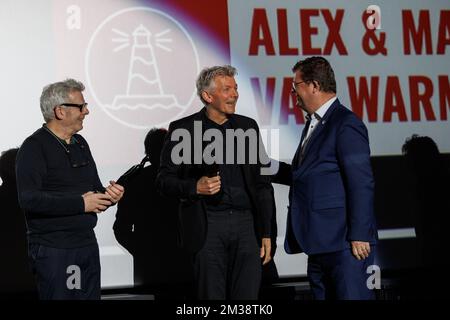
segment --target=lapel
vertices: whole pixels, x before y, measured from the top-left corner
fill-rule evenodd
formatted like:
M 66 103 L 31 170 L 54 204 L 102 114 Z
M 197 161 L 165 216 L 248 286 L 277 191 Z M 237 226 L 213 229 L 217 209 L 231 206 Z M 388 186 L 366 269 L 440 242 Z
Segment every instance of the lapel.
M 310 125 L 310 121 L 308 120 L 305 124 L 304 129 L 303 127 L 301 138 L 294 156 L 291 164 L 293 169 L 295 170 L 297 167 L 298 162 L 298 158 L 300 154 L 301 146 L 305 138 L 306 132 L 307 127 Z
M 315 159 L 314 154 L 311 154 L 311 149 L 315 146 L 314 144 L 318 139 L 319 136 L 323 133 L 324 129 L 330 125 L 329 120 L 333 112 L 336 108 L 340 106 L 340 103 L 338 99 L 336 99 L 316 126 L 313 131 L 306 147 L 305 152 L 304 159 L 301 166 L 299 167 L 299 171 L 302 172 L 306 169 L 311 161 Z
M 203 136 L 205 131 L 205 125 L 206 111 L 206 107 L 203 107 L 199 112 L 195 114 L 194 119 L 194 121 L 201 121 L 202 126 L 201 127 L 201 135 L 202 151 L 202 153 L 206 146 L 209 142 L 203 140 Z M 197 138 L 194 134 L 194 139 Z M 193 149 L 191 150 L 195 150 L 197 149 Z
M 194 120 L 198 121 L 203 119 L 203 115 L 204 115 L 206 111 L 206 107 L 205 106 L 203 107 L 197 112 L 193 114 Z
M 205 129 L 205 112 L 206 108 L 204 106 L 201 110 L 195 113 L 190 116 L 192 121 L 188 129 L 191 135 L 191 166 L 197 167 L 202 167 L 203 159 L 202 155 L 205 148 L 209 142 L 203 140 L 203 137 Z M 195 122 L 199 121 L 201 122 L 201 132 L 195 132 Z M 200 159 L 196 157 L 195 153 L 201 151 Z M 201 149 L 200 151 L 197 144 L 200 144 Z M 200 160 L 200 163 L 197 162 Z M 197 135 L 200 134 L 200 136 Z

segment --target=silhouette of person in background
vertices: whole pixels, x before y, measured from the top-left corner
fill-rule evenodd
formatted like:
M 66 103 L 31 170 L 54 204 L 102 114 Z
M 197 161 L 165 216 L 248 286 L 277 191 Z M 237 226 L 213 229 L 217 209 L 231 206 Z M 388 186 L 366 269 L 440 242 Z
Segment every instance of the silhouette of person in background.
M 450 194 L 450 177 L 449 166 L 445 162 L 436 144 L 430 137 L 414 135 L 407 139 L 402 148 L 407 164 L 407 169 L 412 173 L 414 184 L 412 186 L 419 213 L 416 219 L 416 234 L 419 244 L 424 271 L 420 276 L 421 289 L 426 297 L 437 298 L 449 297 L 449 286 L 450 282 L 446 274 L 450 265 L 446 256 L 450 243 L 450 239 L 448 235 L 448 230 L 450 223 L 450 204 L 448 198 Z
M 145 292 L 152 289 L 157 298 L 182 298 L 189 297 L 192 293 L 191 283 L 192 271 L 189 257 L 177 245 L 177 215 L 178 205 L 176 201 L 166 199 L 157 192 L 155 182 L 160 162 L 161 151 L 167 130 L 154 128 L 149 131 L 144 142 L 146 155 L 139 165 L 134 166 L 117 181 L 126 185 L 127 191 L 119 204 L 113 229 L 117 241 L 134 256 L 134 283 L 137 290 Z M 144 167 L 146 162 L 151 162 L 148 166 Z
M 7 294 L 19 294 L 33 298 L 38 298 L 33 276 L 29 268 L 28 261 L 26 231 L 26 224 L 24 214 L 20 208 L 18 202 L 17 189 L 15 173 L 15 164 L 18 148 L 14 148 L 3 152 L 0 157 L 0 176 L 2 180 L 2 184 L 0 187 L 0 200 L 2 219 L 0 226 L 0 240 L 2 256 L 2 261 L 0 264 L 0 293 Z

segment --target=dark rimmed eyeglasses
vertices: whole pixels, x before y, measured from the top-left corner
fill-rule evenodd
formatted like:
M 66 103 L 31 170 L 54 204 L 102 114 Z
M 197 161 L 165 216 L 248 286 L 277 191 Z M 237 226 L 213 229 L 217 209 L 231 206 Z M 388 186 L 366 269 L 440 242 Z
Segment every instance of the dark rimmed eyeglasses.
M 83 109 L 83 108 L 87 108 L 88 104 L 88 103 L 77 104 L 71 103 L 62 103 L 64 104 L 60 104 L 60 106 L 71 107 L 75 107 L 79 109 L 80 111 L 81 113 Z
M 292 91 L 295 92 L 297 88 L 297 86 L 301 84 L 301 83 L 305 83 L 305 81 L 295 82 L 294 80 L 292 83 Z

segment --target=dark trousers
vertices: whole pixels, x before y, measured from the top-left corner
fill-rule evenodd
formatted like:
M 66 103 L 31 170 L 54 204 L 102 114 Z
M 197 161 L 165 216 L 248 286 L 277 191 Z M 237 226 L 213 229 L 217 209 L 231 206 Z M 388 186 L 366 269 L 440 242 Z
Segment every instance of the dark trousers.
M 331 253 L 312 255 L 308 256 L 308 278 L 310 283 L 314 298 L 318 300 L 371 300 L 375 299 L 375 291 L 368 288 L 367 281 L 371 274 L 367 272 L 367 268 L 374 263 L 375 247 L 371 247 L 371 252 L 368 258 L 361 260 L 357 260 L 349 249 Z
M 31 267 L 37 283 L 39 298 L 42 300 L 95 300 L 100 299 L 101 294 L 100 285 L 100 265 L 98 244 L 95 244 L 80 248 L 64 249 L 53 248 L 34 243 L 29 243 L 29 256 Z
M 216 212 L 208 212 L 208 227 L 206 240 L 203 247 L 194 257 L 194 271 L 197 287 L 197 294 L 199 299 L 212 299 L 216 300 L 231 299 L 241 299 L 256 300 L 258 296 L 261 280 L 261 267 L 260 248 L 257 242 L 254 229 L 253 217 L 250 211 L 242 211 L 229 210 Z

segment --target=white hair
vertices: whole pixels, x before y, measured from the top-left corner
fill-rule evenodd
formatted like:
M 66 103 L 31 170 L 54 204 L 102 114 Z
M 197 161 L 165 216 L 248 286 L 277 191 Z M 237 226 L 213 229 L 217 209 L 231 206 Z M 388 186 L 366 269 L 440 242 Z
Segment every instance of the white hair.
M 214 78 L 218 76 L 223 76 L 234 77 L 237 73 L 237 69 L 229 65 L 222 66 L 215 66 L 208 68 L 204 68 L 200 73 L 196 81 L 197 93 L 199 97 L 204 104 L 209 104 L 202 98 L 202 92 L 208 90 L 213 89 L 214 83 Z
M 68 102 L 67 100 L 70 93 L 74 91 L 78 91 L 80 92 L 84 91 L 85 87 L 82 83 L 76 80 L 72 79 L 67 79 L 63 81 L 50 84 L 44 87 L 40 99 L 40 107 L 45 121 L 48 122 L 51 120 L 55 119 L 54 108 L 59 105 Z

